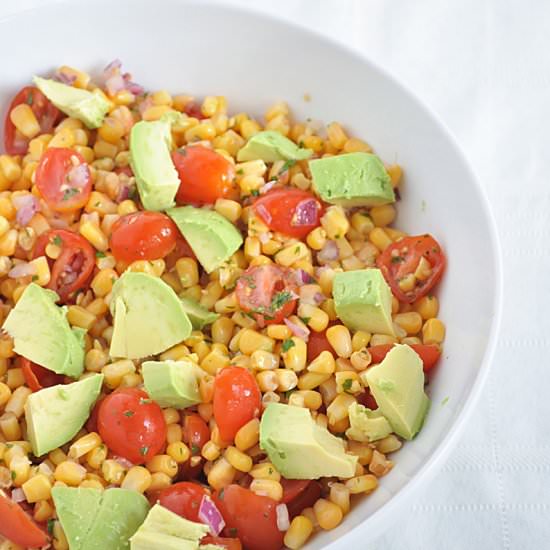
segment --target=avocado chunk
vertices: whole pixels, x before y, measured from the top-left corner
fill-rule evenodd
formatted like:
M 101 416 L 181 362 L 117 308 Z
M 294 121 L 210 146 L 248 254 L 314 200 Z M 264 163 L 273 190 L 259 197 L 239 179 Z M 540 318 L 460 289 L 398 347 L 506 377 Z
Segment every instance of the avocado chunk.
M 336 273 L 333 282 L 333 295 L 337 317 L 349 328 L 374 333 L 394 335 L 391 312 L 392 304 L 392 294 L 380 270 L 374 268 Z
M 211 312 L 194 300 L 184 297 L 180 297 L 181 302 L 184 309 L 187 314 L 192 325 L 193 330 L 202 330 L 206 325 L 211 324 L 221 316 L 217 313 Z
M 166 212 L 173 220 L 191 247 L 197 258 L 207 273 L 211 273 L 227 260 L 239 249 L 243 242 L 242 235 L 234 225 L 215 211 L 204 208 L 198 208 L 191 206 L 172 208 Z
M 394 432 L 406 439 L 410 440 L 418 433 L 421 428 L 430 405 L 430 401 L 424 391 L 424 381 L 423 362 L 416 352 L 408 345 L 395 344 L 381 363 L 372 367 L 366 371 L 366 380 L 382 414 L 389 422 Z
M 382 414 L 380 409 L 373 410 L 369 409 L 358 403 L 352 403 L 348 408 L 350 424 L 350 428 L 346 432 L 346 436 L 350 439 L 361 442 L 372 442 L 387 437 L 392 431 L 391 426 L 387 420 Z
M 186 360 L 172 361 L 167 361 L 147 361 L 142 364 L 142 374 L 146 391 L 150 397 L 162 407 L 171 407 L 182 409 L 197 404 L 201 402 L 198 385 L 201 370 L 194 364 Z
M 157 503 L 151 509 L 144 522 L 131 539 L 131 550 L 154 550 L 161 548 L 168 550 L 195 550 L 199 548 L 199 541 L 208 533 L 209 527 L 200 523 L 192 522 L 176 514 Z
M 391 179 L 379 157 L 373 154 L 361 152 L 343 154 L 309 161 L 312 177 L 313 188 L 323 200 L 330 203 L 349 207 L 360 206 L 376 206 L 395 202 L 395 195 L 391 183 Z
M 161 279 L 148 274 L 136 272 L 125 272 L 116 282 L 113 287 L 110 307 L 114 322 L 114 327 L 110 350 L 111 357 L 120 357 L 132 359 L 139 359 L 160 353 L 184 340 L 190 335 L 192 328 L 180 300 L 172 288 Z
M 70 441 L 78 432 L 89 417 L 90 411 L 99 395 L 103 380 L 103 374 L 95 374 L 73 383 L 57 385 L 34 392 L 28 397 L 25 406 L 25 416 L 29 440 L 35 456 L 40 456 Z
M 171 158 L 172 138 L 170 121 L 165 119 L 154 121 L 140 121 L 132 127 L 130 138 L 130 164 L 134 173 L 141 201 L 145 209 L 154 211 L 163 210 L 174 206 L 174 199 L 180 184 L 178 175 Z
M 207 544 L 205 545 L 201 545 L 199 546 L 199 550 L 224 550 L 224 547 L 222 547 L 218 545 L 212 544 Z
M 59 109 L 68 116 L 81 120 L 88 128 L 92 129 L 97 128 L 102 125 L 105 116 L 109 110 L 110 106 L 109 101 L 98 92 L 92 92 L 82 89 L 73 87 L 50 79 L 45 79 L 35 76 L 33 81 L 43 94 Z
M 284 477 L 291 479 L 314 479 L 334 476 L 344 478 L 352 477 L 355 472 L 357 457 L 346 454 L 343 441 L 315 422 L 308 409 L 277 403 L 270 403 L 262 415 L 260 426 L 260 447 L 267 452 L 270 460 Z
M 55 303 L 59 298 L 55 292 L 31 283 L 24 291 L 14 308 L 10 312 L 3 325 L 3 329 L 14 339 L 14 348 L 15 352 L 33 362 L 59 374 L 63 374 L 75 378 L 82 374 L 84 366 L 84 338 L 85 330 L 78 328 L 71 328 L 66 318 L 66 308 L 58 307 Z
M 103 491 L 98 489 L 88 488 L 54 487 L 51 491 L 59 520 L 67 537 L 71 550 L 125 550 L 130 548 L 129 539 L 143 522 L 149 509 L 149 503 L 143 495 L 135 491 L 117 488 L 113 488 Z
M 237 155 L 238 162 L 260 159 L 266 162 L 273 162 L 281 160 L 304 160 L 308 158 L 313 154 L 312 150 L 300 147 L 277 131 L 263 131 L 250 138 L 244 147 L 240 149 Z

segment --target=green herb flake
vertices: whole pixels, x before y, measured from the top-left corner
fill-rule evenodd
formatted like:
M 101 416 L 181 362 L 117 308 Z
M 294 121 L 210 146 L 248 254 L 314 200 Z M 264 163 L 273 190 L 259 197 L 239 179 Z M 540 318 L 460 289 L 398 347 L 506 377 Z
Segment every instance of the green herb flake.
M 290 349 L 295 346 L 295 342 L 291 339 L 285 339 L 282 344 L 282 348 L 281 348 L 283 352 L 286 352 Z
M 445 406 L 448 402 L 450 398 L 449 397 L 449 396 L 445 397 L 441 402 L 441 406 Z
M 231 537 L 236 538 L 238 534 L 238 532 L 237 528 L 231 527 L 233 528 L 229 528 L 228 532 L 230 536 Z
M 47 522 L 47 530 L 48 534 L 52 535 L 53 533 L 54 525 L 55 521 L 53 519 L 49 519 Z
M 106 256 L 105 252 L 101 251 L 96 251 L 95 255 L 96 255 L 97 258 L 105 258 Z
M 343 384 L 342 385 L 344 391 L 347 392 L 352 389 L 351 388 L 353 383 L 353 380 L 348 378 L 349 379 L 344 380 Z
M 147 398 L 140 398 L 139 404 L 142 405 L 144 405 L 152 403 L 152 400 Z
M 294 250 L 294 254 L 296 254 L 296 255 L 300 253 L 300 246 L 298 246 L 300 245 L 296 246 Z
M 10 471 L 10 473 L 12 481 L 14 481 L 16 479 L 17 475 L 15 471 Z
M 244 175 L 244 169 L 241 168 L 237 170 L 236 173 L 238 175 Z
M 33 94 L 30 90 L 26 98 L 25 103 L 30 106 L 32 106 L 33 102 Z
M 127 410 L 122 414 L 126 417 L 131 417 L 135 414 L 134 411 L 128 410 Z
M 405 258 L 401 256 L 392 256 L 391 259 L 391 263 L 394 264 L 401 263 L 405 261 Z
M 140 448 L 140 451 L 139 451 L 142 456 L 145 456 L 149 450 L 149 448 L 148 446 L 144 446 Z
M 224 499 L 224 488 L 222 488 L 219 493 L 218 496 L 219 499 L 222 500 Z
M 293 295 L 288 291 L 283 291 L 276 293 L 273 297 L 271 304 L 271 310 L 276 311 L 283 307 L 287 303 L 293 299 Z
M 57 246 L 61 246 L 63 241 L 62 240 L 60 236 L 57 235 L 53 238 L 52 243 Z
M 259 190 L 255 189 L 253 190 L 251 190 L 251 195 L 255 197 L 259 196 L 260 193 Z
M 36 275 L 33 275 L 32 278 L 32 282 L 34 282 L 38 280 L 40 278 Z
M 297 391 L 297 388 L 293 388 L 293 389 L 288 390 L 284 392 L 284 396 L 287 402 L 290 396 L 290 395 L 296 391 Z
M 196 444 L 192 444 L 191 449 L 193 455 L 197 455 L 200 451 L 200 449 Z
M 282 173 L 288 170 L 296 164 L 296 161 L 291 159 L 286 161 L 285 162 L 282 167 L 279 173 Z
M 312 317 L 299 317 L 300 320 L 306 325 L 310 322 L 311 318 Z
M 62 201 L 66 201 L 68 200 L 75 195 L 79 193 L 79 189 L 74 187 L 65 190 L 62 197 Z

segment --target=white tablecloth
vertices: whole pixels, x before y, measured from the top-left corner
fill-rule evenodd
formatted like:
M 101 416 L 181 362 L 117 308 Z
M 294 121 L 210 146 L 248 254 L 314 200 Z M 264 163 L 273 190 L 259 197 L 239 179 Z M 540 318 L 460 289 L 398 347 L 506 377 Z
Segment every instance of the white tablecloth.
M 396 75 L 441 116 L 457 137 L 481 179 L 492 204 L 504 250 L 505 290 L 504 316 L 498 349 L 485 392 L 462 440 L 434 481 L 417 493 L 415 502 L 369 550 L 494 550 L 540 550 L 550 548 L 550 390 L 549 363 L 545 356 L 550 350 L 550 293 L 547 281 L 550 274 L 550 218 L 550 158 L 548 141 L 550 122 L 550 52 L 548 46 L 550 2 L 540 0 L 226 0 L 239 5 L 250 5 L 321 31 L 361 51 Z M 1 0 L 0 15 L 39 3 L 43 0 Z

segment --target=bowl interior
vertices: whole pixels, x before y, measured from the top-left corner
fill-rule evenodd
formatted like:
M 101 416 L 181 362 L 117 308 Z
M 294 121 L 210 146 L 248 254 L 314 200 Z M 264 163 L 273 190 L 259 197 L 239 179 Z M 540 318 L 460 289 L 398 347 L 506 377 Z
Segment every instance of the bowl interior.
M 63 63 L 96 73 L 111 60 L 118 56 L 137 81 L 149 88 L 196 95 L 226 95 L 232 112 L 246 111 L 260 116 L 273 101 L 287 100 L 296 116 L 340 122 L 355 135 L 368 141 L 385 162 L 400 162 L 406 173 L 396 225 L 410 233 L 432 232 L 448 253 L 448 271 L 438 291 L 441 304 L 440 316 L 448 327 L 443 361 L 428 388 L 433 405 L 422 433 L 395 455 L 396 468 L 381 482 L 380 489 L 354 507 L 338 529 L 316 536 L 309 549 L 367 540 L 386 524 L 395 506 L 421 478 L 426 478 L 448 446 L 480 386 L 498 306 L 499 273 L 493 229 L 481 192 L 466 162 L 443 127 L 405 89 L 373 64 L 321 37 L 273 19 L 207 2 L 167 0 L 145 0 L 93 1 L 52 2 L 49 6 L 0 20 L 0 50 L 11 53 L 3 58 L 3 77 L 0 83 L 0 115 L 3 119 L 9 98 L 35 74 L 46 75 Z M 22 25 L 33 33 L 32 45 L 19 46 Z M 364 529 L 354 529 L 368 518 Z M 303 100 L 306 93 L 311 95 L 311 101 Z

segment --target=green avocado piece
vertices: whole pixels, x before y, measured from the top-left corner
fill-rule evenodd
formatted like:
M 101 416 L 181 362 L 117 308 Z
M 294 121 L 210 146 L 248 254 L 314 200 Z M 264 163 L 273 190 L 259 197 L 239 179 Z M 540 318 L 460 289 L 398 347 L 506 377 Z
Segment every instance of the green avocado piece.
M 97 128 L 102 125 L 105 116 L 109 110 L 111 104 L 98 92 L 91 92 L 87 90 L 76 88 L 50 79 L 46 79 L 35 76 L 33 81 L 43 94 L 59 109 L 68 116 L 81 120 L 88 128 L 92 129 Z
M 313 154 L 312 150 L 300 147 L 277 131 L 263 131 L 250 138 L 244 147 L 240 149 L 237 155 L 238 162 L 260 159 L 266 162 L 273 162 L 281 160 L 303 160 L 309 158 Z
M 34 392 L 28 397 L 25 406 L 25 417 L 27 426 L 28 438 L 35 456 L 40 456 L 68 442 L 82 427 L 88 418 L 91 410 L 100 393 L 103 380 L 103 374 L 94 374 L 73 383 L 57 385 Z
M 202 330 L 206 325 L 211 324 L 219 318 L 221 314 L 211 312 L 194 300 L 186 297 L 181 296 L 180 299 L 184 309 L 188 316 L 194 330 Z
M 169 209 L 167 213 L 173 220 L 191 247 L 197 258 L 207 273 L 211 273 L 227 260 L 239 249 L 243 242 L 242 236 L 238 229 L 224 217 L 212 210 L 190 206 Z
M 149 509 L 149 504 L 146 498 L 138 492 L 119 488 L 113 488 L 102 491 L 98 489 L 87 488 L 53 487 L 52 494 L 57 514 L 67 538 L 71 550 L 125 550 L 130 548 L 129 539 L 143 522 Z
M 16 305 L 10 312 L 3 325 L 3 329 L 14 339 L 14 351 L 33 362 L 59 374 L 63 374 L 75 378 L 82 374 L 84 366 L 84 330 L 79 328 L 71 329 L 66 317 L 66 308 L 58 307 L 55 303 L 59 298 L 55 292 L 43 288 L 32 282 L 24 291 Z
M 140 197 L 144 208 L 148 210 L 163 210 L 173 206 L 175 196 L 180 185 L 180 180 L 171 158 L 172 138 L 170 120 L 164 119 L 155 121 L 140 121 L 132 127 L 130 138 L 130 164 L 134 173 Z
M 156 550 L 160 549 L 165 550 L 199 550 L 199 543 L 196 541 L 188 540 L 151 531 L 138 531 L 132 538 L 130 548 L 132 550 Z
M 380 270 L 375 268 L 368 268 L 361 270 L 356 270 L 336 273 L 333 282 L 333 295 L 336 313 L 339 319 L 350 329 L 382 334 L 394 335 L 391 312 L 392 302 L 392 294 Z
M 343 441 L 330 433 L 327 429 L 320 427 L 313 419 L 308 409 L 277 403 L 270 403 L 262 415 L 260 426 L 260 447 L 267 452 L 270 460 L 281 474 L 288 479 L 315 479 L 334 476 L 344 478 L 354 477 L 357 458 L 346 453 Z
M 147 361 L 142 364 L 142 373 L 145 389 L 150 397 L 162 407 L 172 407 L 180 409 L 192 406 L 201 402 L 198 385 L 200 373 L 200 369 L 192 362 L 183 360 L 174 361 Z
M 205 545 L 201 545 L 199 546 L 199 550 L 224 550 L 224 547 L 222 547 L 218 545 L 212 544 L 207 544 Z
M 114 327 L 110 350 L 111 357 L 120 357 L 132 359 L 139 359 L 160 353 L 184 340 L 190 335 L 192 327 L 179 298 L 171 287 L 159 278 L 148 274 L 135 272 L 125 272 L 116 282 L 113 287 L 110 307 L 114 322 Z
M 361 442 L 372 442 L 387 437 L 392 431 L 391 426 L 386 418 L 382 414 L 380 409 L 373 410 L 369 409 L 362 405 L 357 403 L 352 403 L 348 409 L 349 413 L 350 427 L 346 432 L 346 436 L 350 439 Z
M 360 206 L 376 206 L 395 202 L 395 195 L 391 183 L 391 179 L 379 157 L 373 154 L 360 152 L 339 155 L 313 160 L 309 162 L 312 177 L 313 188 L 321 198 L 330 203 L 349 207 Z
M 393 430 L 400 436 L 409 440 L 415 436 L 421 428 L 429 408 L 430 402 L 424 391 L 424 381 L 423 362 L 416 352 L 408 345 L 395 344 L 381 363 L 368 369 L 365 376 L 371 391 L 378 405 L 381 412 L 389 422 Z

